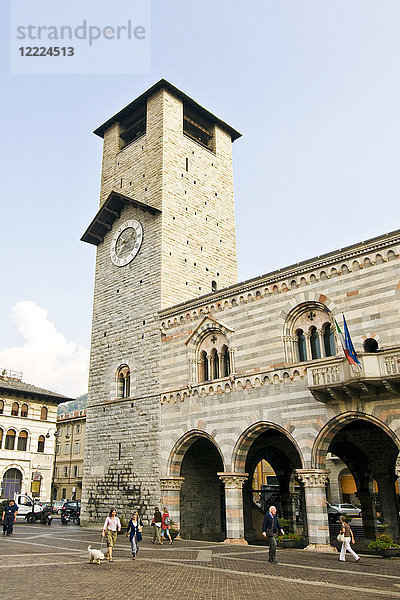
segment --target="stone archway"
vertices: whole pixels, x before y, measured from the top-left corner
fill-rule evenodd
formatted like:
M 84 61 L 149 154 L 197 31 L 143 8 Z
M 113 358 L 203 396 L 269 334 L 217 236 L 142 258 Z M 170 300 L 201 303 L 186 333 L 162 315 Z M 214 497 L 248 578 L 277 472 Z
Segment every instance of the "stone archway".
M 3 491 L 4 498 L 14 499 L 15 494 L 21 493 L 22 479 L 22 473 L 18 469 L 14 468 L 8 468 L 4 473 L 1 486 Z
M 183 538 L 216 541 L 223 541 L 226 536 L 224 485 L 218 474 L 224 471 L 224 463 L 222 455 L 214 439 L 206 433 L 198 430 L 192 430 L 183 436 L 176 444 L 171 454 L 168 466 L 169 476 L 161 480 L 162 488 L 169 493 L 170 502 L 175 503 L 175 513 L 179 514 L 180 533 Z M 163 499 L 167 495 L 163 492 Z
M 297 444 L 287 431 L 277 425 L 266 422 L 258 422 L 246 430 L 239 439 L 235 447 L 232 464 L 236 473 L 247 472 L 249 477 L 244 484 L 243 491 L 244 533 L 246 540 L 253 540 L 260 537 L 262 521 L 265 511 L 271 503 L 277 505 L 280 516 L 289 520 L 291 530 L 296 528 L 296 503 L 298 501 L 297 508 L 304 508 L 304 498 L 302 487 L 297 485 L 295 478 L 297 469 L 303 468 L 303 459 Z M 263 459 L 270 464 L 276 477 L 276 485 L 270 485 L 262 484 L 259 490 L 253 489 L 253 476 L 257 466 Z M 305 519 L 305 511 L 301 511 Z
M 400 533 L 400 528 L 396 487 L 396 462 L 399 455 L 400 441 L 385 423 L 370 415 L 358 412 L 350 412 L 338 416 L 328 422 L 319 434 L 315 441 L 312 453 L 313 464 L 318 468 L 324 468 L 326 459 L 326 453 L 330 452 L 338 457 L 344 462 L 354 479 L 357 489 L 356 495 L 361 506 L 365 538 L 373 538 L 376 534 L 376 511 L 373 484 L 377 482 L 379 507 L 387 526 L 388 532 L 394 537 L 398 537 Z

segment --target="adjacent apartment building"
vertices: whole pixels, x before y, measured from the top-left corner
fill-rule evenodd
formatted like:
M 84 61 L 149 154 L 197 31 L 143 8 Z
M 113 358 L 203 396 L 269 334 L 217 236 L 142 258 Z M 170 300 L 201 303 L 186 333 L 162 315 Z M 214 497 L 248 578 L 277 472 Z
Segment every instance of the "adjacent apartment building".
M 86 417 L 86 409 L 82 410 L 76 410 L 66 414 L 62 413 L 57 416 L 57 436 L 54 477 L 53 495 L 53 499 L 62 500 L 80 500 L 82 491 L 82 482 Z
M 53 473 L 55 442 L 57 411 L 58 404 L 71 399 L 64 396 L 32 385 L 22 381 L 22 373 L 3 369 L 0 374 L 0 498 L 11 498 L 17 493 L 26 493 L 44 501 L 50 500 Z

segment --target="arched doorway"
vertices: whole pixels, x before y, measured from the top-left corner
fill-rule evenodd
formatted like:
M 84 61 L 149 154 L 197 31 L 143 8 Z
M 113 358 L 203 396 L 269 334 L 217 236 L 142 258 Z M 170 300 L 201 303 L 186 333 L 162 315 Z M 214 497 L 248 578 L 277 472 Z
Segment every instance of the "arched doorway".
M 20 493 L 21 489 L 22 479 L 22 475 L 20 471 L 15 468 L 11 468 L 6 471 L 3 476 L 2 485 L 3 494 L 4 498 L 14 498 L 14 495 Z
M 394 537 L 399 537 L 400 527 L 398 510 L 398 491 L 396 469 L 396 464 L 399 454 L 400 442 L 389 428 L 382 422 L 372 416 L 361 413 L 349 413 L 345 415 L 341 415 L 328 423 L 318 436 L 313 451 L 313 458 L 317 467 L 325 466 L 326 455 L 328 451 L 341 459 L 346 466 L 355 483 L 356 488 L 355 495 L 362 512 L 362 520 L 365 538 L 373 538 L 376 534 L 377 512 L 381 514 L 383 520 L 387 525 L 387 531 Z
M 234 464 L 236 464 L 235 472 L 245 471 L 249 476 L 243 487 L 244 532 L 246 540 L 250 541 L 261 538 L 262 532 L 262 522 L 265 512 L 272 503 L 277 507 L 279 516 L 289 520 L 289 529 L 293 531 L 300 520 L 305 525 L 305 506 L 303 490 L 295 478 L 296 469 L 302 469 L 302 462 L 299 450 L 286 431 L 275 425 L 267 423 L 258 423 L 247 430 L 241 437 L 236 447 Z M 268 475 L 260 483 L 259 472 L 264 460 L 268 465 Z M 259 486 L 258 490 L 253 486 Z
M 182 538 L 215 541 L 223 541 L 226 536 L 225 509 L 225 497 L 224 486 L 217 473 L 224 471 L 222 458 L 216 446 L 208 437 L 194 436 L 185 443 L 186 448 L 181 462 L 179 475 L 185 478 L 182 485 L 180 495 L 180 530 Z

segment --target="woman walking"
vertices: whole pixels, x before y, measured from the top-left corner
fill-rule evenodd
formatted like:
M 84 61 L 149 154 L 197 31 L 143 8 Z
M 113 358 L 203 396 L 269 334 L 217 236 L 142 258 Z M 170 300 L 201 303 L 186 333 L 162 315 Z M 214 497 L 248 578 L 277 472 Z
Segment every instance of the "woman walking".
M 102 533 L 102 537 L 106 536 L 107 550 L 106 559 L 110 561 L 110 562 L 114 562 L 112 556 L 112 551 L 116 541 L 117 537 L 117 531 L 121 532 L 121 524 L 119 519 L 116 515 L 116 510 L 111 508 L 109 515 L 106 519 L 103 526 Z
M 139 513 L 137 511 L 133 513 L 128 525 L 126 536 L 127 537 L 129 532 L 132 554 L 132 559 L 135 560 L 139 549 L 138 544 L 142 539 L 141 531 L 142 533 L 143 523 L 139 517 Z
M 340 561 L 345 562 L 346 551 L 349 551 L 358 563 L 360 561 L 360 557 L 354 552 L 350 545 L 350 540 L 354 544 L 355 542 L 353 533 L 349 525 L 346 521 L 344 515 L 340 516 L 341 528 L 341 533 L 343 533 L 345 541 L 342 544 L 340 555 Z
M 170 546 L 172 543 L 172 539 L 170 533 L 170 520 L 168 511 L 166 507 L 163 508 L 162 522 L 161 529 L 162 529 L 162 533 L 161 544 L 163 543 L 163 539 L 168 537 Z

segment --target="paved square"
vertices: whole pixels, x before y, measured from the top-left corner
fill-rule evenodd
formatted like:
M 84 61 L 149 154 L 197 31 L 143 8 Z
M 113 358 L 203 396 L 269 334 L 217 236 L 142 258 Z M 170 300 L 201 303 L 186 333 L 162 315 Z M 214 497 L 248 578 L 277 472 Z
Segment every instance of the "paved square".
M 176 540 L 173 545 L 154 546 L 151 542 L 150 528 L 147 528 L 136 562 L 131 559 L 129 543 L 125 536 L 119 536 L 114 553 L 115 563 L 102 562 L 101 566 L 89 564 L 86 549 L 88 545 L 99 548 L 101 541 L 100 532 L 71 525 L 62 526 L 56 518 L 51 527 L 36 524 L 28 525 L 23 522 L 17 524 L 11 537 L 0 536 L 0 598 L 15 600 L 106 600 L 132 599 L 237 600 L 257 599 L 269 596 L 286 600 L 322 600 L 344 595 L 349 600 L 400 598 L 400 558 L 386 559 L 364 555 L 358 565 L 349 558 L 346 563 L 339 563 L 338 554 L 324 554 L 292 550 L 278 550 L 278 566 L 267 563 L 268 549 L 260 546 L 232 546 L 214 543 Z

